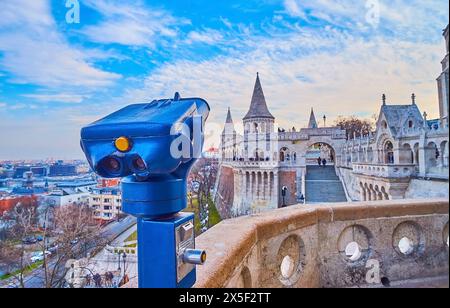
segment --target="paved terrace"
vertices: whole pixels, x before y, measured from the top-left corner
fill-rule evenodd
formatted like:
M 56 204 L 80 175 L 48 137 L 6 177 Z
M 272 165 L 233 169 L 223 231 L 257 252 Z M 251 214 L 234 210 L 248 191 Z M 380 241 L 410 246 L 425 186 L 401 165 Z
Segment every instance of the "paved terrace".
M 417 200 L 385 201 L 366 203 L 343 203 L 330 205 L 308 206 L 295 206 L 267 213 L 224 221 L 199 237 L 197 241 L 197 247 L 208 251 L 208 261 L 204 266 L 198 267 L 198 279 L 196 287 L 296 287 L 381 287 L 382 284 L 367 284 L 366 276 L 373 278 L 370 282 L 382 280 L 394 287 L 448 287 L 449 266 L 448 227 L 449 201 L 441 200 Z M 368 270 L 375 274 L 379 263 L 379 280 L 377 274 L 368 275 Z

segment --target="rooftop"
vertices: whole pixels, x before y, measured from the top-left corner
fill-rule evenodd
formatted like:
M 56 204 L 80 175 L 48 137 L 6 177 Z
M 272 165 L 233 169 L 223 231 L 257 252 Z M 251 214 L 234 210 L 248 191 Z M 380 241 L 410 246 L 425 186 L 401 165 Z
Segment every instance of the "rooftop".
M 255 118 L 264 118 L 275 119 L 273 115 L 269 112 L 263 91 L 258 72 L 257 76 L 254 89 L 252 98 L 250 108 L 247 114 L 244 118 L 244 120 Z

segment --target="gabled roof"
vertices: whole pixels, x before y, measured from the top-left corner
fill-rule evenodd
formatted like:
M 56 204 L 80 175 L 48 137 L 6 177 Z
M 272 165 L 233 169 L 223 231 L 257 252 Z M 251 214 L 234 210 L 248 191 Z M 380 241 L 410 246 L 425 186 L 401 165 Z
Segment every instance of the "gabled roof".
M 263 91 L 258 73 L 254 89 L 251 103 L 250 108 L 247 114 L 244 118 L 244 120 L 255 118 L 264 118 L 275 119 L 273 115 L 269 112 Z
M 386 119 L 388 125 L 391 129 L 393 134 L 397 134 L 406 125 L 406 121 L 411 118 L 416 119 L 418 125 L 423 125 L 423 118 L 416 104 L 410 105 L 383 105 L 381 109 L 381 113 L 383 113 Z

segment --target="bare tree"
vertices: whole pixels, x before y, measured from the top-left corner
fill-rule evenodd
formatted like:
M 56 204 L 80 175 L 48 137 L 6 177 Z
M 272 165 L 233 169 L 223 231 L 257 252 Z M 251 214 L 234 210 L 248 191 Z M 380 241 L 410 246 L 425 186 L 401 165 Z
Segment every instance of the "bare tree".
M 38 287 L 50 288 L 60 288 L 66 285 L 65 277 L 69 269 L 65 267 L 69 260 L 82 258 L 88 259 L 106 245 L 106 240 L 102 237 L 100 224 L 94 220 L 91 210 L 87 207 L 74 205 L 65 207 L 50 207 L 46 209 L 43 227 L 39 226 L 39 222 L 36 212 L 36 207 L 18 205 L 11 213 L 8 218 L 11 222 L 11 226 L 8 231 L 8 240 L 0 242 L 0 262 L 7 265 L 10 273 L 14 273 L 14 277 L 18 282 L 19 287 L 28 287 L 25 281 L 25 276 L 39 281 Z M 30 272 L 30 249 L 35 249 L 34 253 L 40 252 L 42 266 Z M 31 238 L 39 234 L 40 241 L 31 246 L 25 245 L 23 239 Z M 31 287 L 37 287 L 34 283 Z M 50 223 L 49 217 L 53 218 Z
M 218 160 L 202 158 L 193 166 L 189 178 L 189 201 L 192 208 L 193 204 L 193 200 L 196 199 L 198 204 L 198 217 L 201 225 L 197 232 L 202 232 L 203 228 L 208 228 L 211 226 L 209 205 L 212 203 L 212 197 L 211 193 L 216 181 L 218 172 Z
M 1 219 L 8 222 L 9 227 L 6 231 L 6 239 L 0 241 L 0 263 L 4 264 L 5 269 L 12 275 L 12 279 L 21 287 L 24 288 L 25 284 L 24 280 L 27 269 L 30 265 L 27 258 L 25 240 L 31 236 L 35 230 L 36 220 L 37 222 L 36 211 L 37 202 L 31 199 L 28 201 L 20 202 Z
M 71 206 L 56 208 L 54 215 L 54 228 L 50 230 L 44 230 L 44 238 L 52 237 L 52 247 L 57 247 L 56 254 L 51 256 L 51 258 L 47 258 L 45 252 L 46 247 L 45 240 L 42 247 L 44 259 L 43 270 L 44 282 L 45 288 L 59 288 L 65 286 L 65 278 L 69 269 L 65 266 L 69 260 L 83 258 L 88 259 L 106 245 L 106 241 L 101 234 L 101 225 L 93 219 L 92 211 L 88 207 L 73 205 Z
M 354 138 L 354 136 L 359 137 L 362 135 L 367 135 L 374 130 L 374 121 L 373 116 L 371 120 L 365 119 L 360 119 L 354 116 L 348 117 L 340 117 L 336 120 L 335 125 L 342 129 L 346 131 L 346 135 L 349 140 Z
M 195 164 L 191 171 L 190 178 L 190 188 L 197 198 L 198 202 L 200 208 L 204 208 L 211 196 L 211 192 L 215 184 L 217 176 L 218 169 L 218 165 L 215 160 L 202 158 Z

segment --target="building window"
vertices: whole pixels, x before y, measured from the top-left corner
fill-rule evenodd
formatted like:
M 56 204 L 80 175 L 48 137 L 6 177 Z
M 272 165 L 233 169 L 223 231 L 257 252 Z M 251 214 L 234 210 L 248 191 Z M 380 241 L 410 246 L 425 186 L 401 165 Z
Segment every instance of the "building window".
M 394 149 L 393 145 L 389 140 L 385 145 L 386 160 L 385 163 L 388 164 L 394 164 Z
M 408 126 L 409 128 L 413 128 L 413 121 L 411 120 L 408 122 Z

